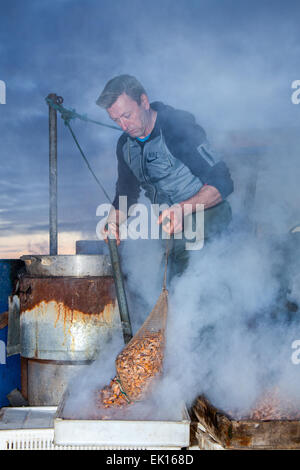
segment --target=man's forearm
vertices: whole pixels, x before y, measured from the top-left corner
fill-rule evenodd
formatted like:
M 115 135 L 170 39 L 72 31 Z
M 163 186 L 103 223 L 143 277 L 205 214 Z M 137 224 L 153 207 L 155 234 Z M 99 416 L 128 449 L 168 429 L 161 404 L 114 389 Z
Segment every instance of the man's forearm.
M 184 206 L 190 204 L 190 207 L 186 206 L 184 210 L 185 215 L 197 211 L 197 204 L 203 204 L 205 209 L 212 207 L 220 203 L 222 200 L 221 194 L 215 186 L 205 185 L 200 189 L 201 190 L 189 199 L 179 203 L 183 210 Z

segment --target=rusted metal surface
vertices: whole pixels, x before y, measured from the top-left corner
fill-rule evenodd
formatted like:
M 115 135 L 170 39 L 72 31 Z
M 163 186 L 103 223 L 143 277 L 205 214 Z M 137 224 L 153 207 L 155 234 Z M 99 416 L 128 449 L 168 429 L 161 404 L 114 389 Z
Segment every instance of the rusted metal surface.
M 77 278 L 60 277 L 54 278 L 38 278 L 26 276 L 21 281 L 20 287 L 21 313 L 35 308 L 42 302 L 47 303 L 54 300 L 57 304 L 63 303 L 64 307 L 70 310 L 75 310 L 85 314 L 100 314 L 109 303 L 113 303 L 115 299 L 115 291 L 113 277 Z
M 8 324 L 8 312 L 5 312 L 0 314 L 0 329 L 1 329 L 5 328 Z
M 116 299 L 113 278 L 109 277 L 81 278 L 35 278 L 26 275 L 21 281 L 20 288 L 21 334 L 21 356 L 36 359 L 71 361 L 90 360 L 94 359 L 113 334 L 118 334 L 122 335 L 122 331 L 118 307 Z

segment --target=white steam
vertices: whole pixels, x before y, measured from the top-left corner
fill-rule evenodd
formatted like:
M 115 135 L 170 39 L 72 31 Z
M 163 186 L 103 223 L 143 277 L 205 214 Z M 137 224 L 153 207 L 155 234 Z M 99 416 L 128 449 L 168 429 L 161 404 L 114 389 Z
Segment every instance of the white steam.
M 192 112 L 207 132 L 209 139 L 223 150 L 235 183 L 235 192 L 229 199 L 233 209 L 232 232 L 195 254 L 184 275 L 170 286 L 170 308 L 168 322 L 165 373 L 154 395 L 157 416 L 169 415 L 182 400 L 190 404 L 197 395 L 204 393 L 220 408 L 247 410 L 267 387 L 277 384 L 290 396 L 295 397 L 300 393 L 300 376 L 297 367 L 291 360 L 293 340 L 300 339 L 299 312 L 288 312 L 285 300 L 300 304 L 299 253 L 296 242 L 289 257 L 285 253 L 285 248 L 290 245 L 289 230 L 300 222 L 299 162 L 300 134 L 299 106 L 291 104 L 291 84 L 299 72 L 295 64 L 299 54 L 298 30 L 292 18 L 283 17 L 276 8 L 276 19 L 260 15 L 257 6 L 253 14 L 250 8 L 240 15 L 236 24 L 225 25 L 220 32 L 210 23 L 205 21 L 206 13 L 204 2 L 195 9 L 195 18 L 200 15 L 197 24 L 185 23 L 185 16 L 169 30 L 166 19 L 158 15 L 152 20 L 158 34 L 149 31 L 149 17 L 130 23 L 130 14 L 127 18 L 134 34 L 116 41 L 110 52 L 104 55 L 91 45 L 91 49 L 80 43 L 76 49 L 89 74 L 86 88 L 81 76 L 74 76 L 72 83 L 72 99 L 77 96 L 74 106 L 85 111 L 96 119 L 108 118 L 93 105 L 107 80 L 121 73 L 129 73 L 139 78 L 149 93 L 150 101 L 160 100 L 170 105 Z M 122 255 L 122 266 L 127 278 L 128 294 L 134 332 L 139 327 L 156 302 L 162 283 L 161 246 L 137 242 L 125 244 Z M 92 143 L 95 168 L 101 173 L 107 171 L 107 187 L 113 190 L 116 174 L 115 144 L 120 134 L 89 127 L 87 136 Z M 87 401 L 93 387 L 107 384 L 114 375 L 114 359 L 119 349 L 115 348 L 108 356 L 100 356 L 96 366 L 91 366 L 87 375 L 79 380 L 80 400 Z M 123 24 L 123 12 L 121 8 L 115 15 L 114 25 Z M 233 129 L 241 138 L 239 143 L 233 143 L 229 134 Z M 254 188 L 252 205 L 250 200 L 249 185 Z

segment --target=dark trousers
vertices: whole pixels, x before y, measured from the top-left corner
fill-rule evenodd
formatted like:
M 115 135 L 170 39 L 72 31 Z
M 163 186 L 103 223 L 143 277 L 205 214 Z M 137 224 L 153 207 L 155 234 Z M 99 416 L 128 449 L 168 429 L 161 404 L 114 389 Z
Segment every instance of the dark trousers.
M 169 247 L 168 268 L 167 280 L 169 284 L 175 276 L 181 276 L 188 266 L 191 257 L 195 256 L 195 253 L 199 253 L 199 250 L 190 250 L 186 249 L 188 243 L 194 243 L 196 238 L 193 240 L 186 239 L 182 231 L 182 239 L 176 238 L 172 235 L 169 241 L 161 239 L 162 242 L 166 248 L 168 242 Z M 226 231 L 232 219 L 232 213 L 230 205 L 227 201 L 223 201 L 223 202 L 211 208 L 204 211 L 204 231 L 202 227 L 201 229 L 204 235 L 203 246 L 199 249 L 204 250 L 210 242 Z M 183 222 L 191 224 L 194 232 L 196 229 L 196 214 L 194 212 L 188 216 L 191 220 Z M 162 261 L 162 265 L 165 266 L 165 256 Z

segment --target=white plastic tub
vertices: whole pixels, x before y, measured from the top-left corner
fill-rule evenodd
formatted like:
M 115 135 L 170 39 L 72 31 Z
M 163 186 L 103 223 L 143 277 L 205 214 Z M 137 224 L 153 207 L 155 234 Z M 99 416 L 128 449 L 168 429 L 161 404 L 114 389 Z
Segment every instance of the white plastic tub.
M 100 446 L 104 448 L 141 449 L 177 449 L 188 447 L 190 443 L 190 419 L 185 406 L 182 407 L 181 415 L 181 419 L 176 421 L 165 420 L 106 420 L 81 420 L 63 418 L 63 404 L 58 410 L 57 415 L 54 420 L 54 441 L 56 445 L 87 446 Z

